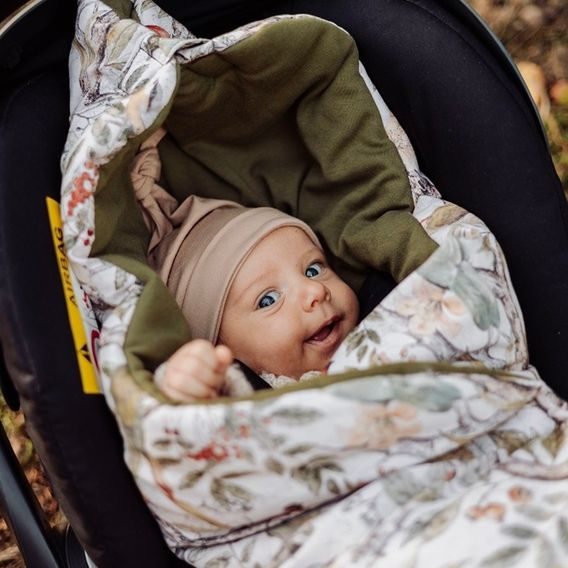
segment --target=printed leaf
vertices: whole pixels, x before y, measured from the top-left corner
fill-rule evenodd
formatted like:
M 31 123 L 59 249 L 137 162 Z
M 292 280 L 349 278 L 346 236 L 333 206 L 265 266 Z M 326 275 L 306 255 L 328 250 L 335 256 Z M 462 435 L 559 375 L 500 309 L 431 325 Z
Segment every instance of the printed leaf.
M 414 521 L 412 525 L 406 530 L 406 537 L 404 540 L 403 545 L 409 542 L 417 537 L 422 540 L 432 540 L 441 534 L 447 527 L 451 526 L 453 521 L 460 510 L 460 501 L 459 499 L 440 509 L 430 516 L 426 514 Z M 457 566 L 462 566 L 458 562 Z
M 491 436 L 496 443 L 510 454 L 527 444 L 529 440 L 527 435 L 522 432 L 514 430 L 502 430 L 491 434 Z
M 322 475 L 325 470 L 338 472 L 342 472 L 343 468 L 332 459 L 327 457 L 320 458 L 316 458 L 304 464 L 293 469 L 291 472 L 292 477 L 307 484 L 310 489 L 313 493 L 319 493 L 322 482 Z
M 184 477 L 180 484 L 180 489 L 187 489 L 192 487 L 204 476 L 205 470 L 200 471 L 195 471 L 191 472 Z
M 306 484 L 307 484 L 311 492 L 315 494 L 318 493 L 321 487 L 321 470 L 317 469 L 312 469 L 304 467 L 300 467 L 292 470 L 291 474 L 293 478 Z
M 226 568 L 234 558 L 233 556 L 220 556 L 220 557 L 209 559 L 205 565 L 205 568 Z
M 458 241 L 454 238 L 449 237 L 446 241 L 443 249 L 438 249 L 417 271 L 421 276 L 431 283 L 445 289 L 449 288 L 451 284 L 454 280 L 458 269 L 457 265 L 462 259 L 461 251 Z
M 455 501 L 435 513 L 428 521 L 423 532 L 423 535 L 426 540 L 430 540 L 441 534 L 452 522 L 458 513 L 460 506 L 459 501 Z
M 251 561 L 252 556 L 256 542 L 254 539 L 250 539 L 248 543 L 245 546 L 241 554 L 240 558 L 240 562 L 245 565 Z M 228 566 L 230 564 L 230 560 L 226 565 L 224 566 Z
M 391 400 L 397 400 L 407 402 L 418 408 L 436 412 L 444 412 L 450 409 L 455 401 L 461 398 L 461 393 L 456 387 L 442 381 L 418 385 L 401 377 L 395 381 L 386 379 L 377 378 L 373 381 L 351 381 L 347 383 L 340 383 L 333 386 L 333 392 L 339 396 L 351 400 L 375 402 L 387 402 Z
M 461 392 L 455 387 L 447 383 L 441 382 L 433 384 L 415 386 L 411 384 L 401 382 L 394 386 L 394 398 L 403 401 L 408 402 L 419 408 L 434 412 L 444 412 L 450 409 L 455 401 L 461 398 Z
M 525 546 L 512 546 L 504 548 L 498 550 L 484 559 L 480 565 L 486 568 L 506 568 L 513 565 L 524 555 L 527 550 Z
M 402 470 L 396 475 L 390 475 L 383 479 L 383 486 L 386 492 L 393 501 L 398 505 L 404 505 L 414 498 L 414 496 L 422 490 L 422 486 L 416 478 L 409 472 Z
M 380 344 L 380 337 L 376 331 L 372 329 L 366 329 L 365 331 L 367 336 L 370 340 L 376 344 Z
M 143 85 L 137 85 L 141 77 L 146 70 L 147 66 L 141 66 L 136 68 L 133 72 L 128 78 L 125 85 L 125 89 L 129 94 L 136 85 L 137 90 Z
M 192 450 L 196 447 L 195 446 L 192 442 L 186 439 L 182 438 L 177 438 L 176 441 L 178 445 L 188 450 Z
M 381 402 L 391 400 L 394 396 L 393 381 L 386 380 L 378 377 L 371 381 L 351 381 L 344 383 L 338 383 L 332 386 L 332 390 L 336 395 L 349 400 L 366 401 Z
M 159 450 L 167 449 L 171 444 L 172 440 L 168 438 L 164 439 L 159 439 L 155 440 L 152 444 L 153 447 Z
M 427 281 L 443 289 L 448 289 L 453 281 L 454 280 L 457 269 L 454 265 L 450 264 L 447 259 L 442 256 L 441 258 L 433 258 L 429 259 L 424 268 L 419 268 L 418 273 Z
M 348 355 L 352 352 L 356 350 L 363 343 L 365 336 L 364 331 L 360 330 L 356 330 L 347 336 L 346 341 L 346 354 Z
M 568 502 L 568 492 L 553 492 L 555 493 L 548 494 L 543 497 L 543 500 L 548 503 L 554 505 L 560 502 Z
M 565 441 L 566 435 L 565 429 L 559 424 L 542 442 L 542 444 L 548 451 L 553 457 L 556 457 L 559 451 L 563 445 Z
M 103 121 L 99 119 L 94 121 L 92 128 L 92 133 L 97 143 L 102 146 L 109 144 L 111 133 L 109 126 Z
M 429 218 L 426 219 L 425 224 L 429 229 L 433 230 L 450 225 L 454 223 L 466 215 L 467 211 L 453 204 L 446 204 L 435 209 L 432 213 Z
M 216 501 L 227 509 L 229 510 L 235 508 L 244 509 L 246 510 L 250 508 L 249 504 L 253 497 L 251 493 L 245 489 L 233 483 L 230 483 L 222 479 L 214 479 L 211 484 L 211 494 Z
M 502 532 L 506 535 L 525 540 L 538 536 L 538 532 L 529 526 L 513 524 L 502 527 Z
M 466 463 L 471 461 L 476 458 L 472 451 L 466 446 L 461 446 L 431 460 L 433 464 L 434 463 L 439 461 L 443 462 L 453 460 L 458 460 L 464 463 Z
M 135 34 L 139 26 L 133 22 L 126 25 L 122 23 L 117 26 L 115 39 L 110 43 L 111 49 L 109 54 L 107 60 L 111 61 L 116 60 L 120 57 L 124 50 L 130 47 L 131 41 Z M 119 25 L 121 29 L 118 29 Z
M 534 521 L 544 521 L 548 520 L 552 517 L 553 513 L 543 508 L 536 505 L 528 504 L 523 504 L 516 507 L 517 512 L 529 518 Z
M 537 557 L 536 566 L 547 567 L 557 566 L 556 561 L 556 556 L 554 548 L 548 540 L 542 536 L 538 543 L 537 552 Z
M 329 492 L 335 495 L 340 495 L 341 491 L 338 485 L 334 480 L 331 479 L 327 481 L 327 488 Z
M 430 502 L 439 500 L 441 498 L 440 487 L 427 487 L 415 495 L 415 500 L 419 502 Z
M 152 87 L 148 97 L 147 107 L 150 108 L 153 106 L 153 103 L 156 98 L 161 98 L 162 94 L 162 89 L 159 82 L 156 81 Z
M 376 310 L 374 310 L 368 314 L 365 318 L 365 321 L 370 322 L 382 321 L 384 319 L 383 315 Z
M 127 277 L 126 272 L 118 268 L 115 272 L 115 280 L 114 284 L 115 290 L 121 290 L 125 284 L 127 279 Z
M 558 531 L 560 543 L 561 543 L 563 548 L 568 555 L 568 520 L 564 517 L 560 517 L 558 520 Z
M 291 456 L 310 451 L 313 447 L 312 445 L 306 444 L 302 444 L 300 445 L 294 446 L 286 450 L 285 450 L 284 454 L 287 455 Z
M 368 350 L 368 345 L 364 344 L 358 348 L 356 355 L 358 361 L 360 362 L 367 352 Z
M 285 469 L 282 463 L 277 460 L 273 458 L 268 458 L 265 462 L 265 466 L 268 470 L 278 474 L 282 474 L 283 473 Z
M 171 458 L 158 458 L 157 461 L 162 468 L 179 465 L 180 460 L 179 459 Z
M 286 436 L 282 435 L 268 435 L 263 437 L 263 442 L 268 442 L 271 446 L 276 447 L 280 446 L 281 445 L 287 441 L 287 440 Z M 252 461 L 252 458 L 250 458 L 249 461 Z
M 497 327 L 499 323 L 500 318 L 496 300 L 486 288 L 484 284 L 476 273 L 473 268 L 466 264 L 462 264 L 459 269 L 454 280 L 451 285 L 450 288 L 464 303 L 472 313 L 474 321 L 479 328 L 484 331 L 488 329 L 492 326 Z
M 319 419 L 322 415 L 322 413 L 314 409 L 302 408 L 282 408 L 273 413 L 270 418 L 273 420 L 285 423 L 291 425 L 304 425 Z

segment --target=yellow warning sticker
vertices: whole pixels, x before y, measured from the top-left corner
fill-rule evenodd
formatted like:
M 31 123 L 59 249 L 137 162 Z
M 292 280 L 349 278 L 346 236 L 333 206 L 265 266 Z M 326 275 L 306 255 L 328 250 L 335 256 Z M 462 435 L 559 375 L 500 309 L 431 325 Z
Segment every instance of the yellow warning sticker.
M 84 392 L 88 394 L 100 394 L 101 390 L 98 379 L 98 362 L 97 357 L 99 334 L 99 328 L 88 296 L 82 289 L 70 267 L 63 240 L 63 234 L 59 202 L 49 197 L 46 200 L 53 242 L 64 293 L 71 330 Z

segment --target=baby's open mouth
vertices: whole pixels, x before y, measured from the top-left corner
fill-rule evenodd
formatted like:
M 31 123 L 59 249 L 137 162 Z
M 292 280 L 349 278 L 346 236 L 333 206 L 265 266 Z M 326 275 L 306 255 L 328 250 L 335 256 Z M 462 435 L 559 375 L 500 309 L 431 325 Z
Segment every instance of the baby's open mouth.
M 334 316 L 332 319 L 327 322 L 316 331 L 313 335 L 309 337 L 306 341 L 312 343 L 320 343 L 325 341 L 334 331 L 340 319 L 338 316 Z

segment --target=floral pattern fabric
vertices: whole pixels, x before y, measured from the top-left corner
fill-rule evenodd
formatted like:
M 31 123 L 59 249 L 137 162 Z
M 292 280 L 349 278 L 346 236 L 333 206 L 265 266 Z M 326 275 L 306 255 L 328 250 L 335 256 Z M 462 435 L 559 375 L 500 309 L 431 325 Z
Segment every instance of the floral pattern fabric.
M 442 200 L 428 179 L 420 173 L 410 142 L 361 67 L 361 73 L 375 101 L 389 137 L 398 148 L 406 168 L 416 204 L 414 215 L 441 247 L 402 283 L 350 334 L 334 358 L 328 375 L 265 394 L 192 405 L 172 405 L 157 399 L 132 377 L 123 346 L 144 285 L 133 275 L 106 260 L 90 256 L 96 231 L 95 202 L 100 169 L 117 155 L 130 140 L 150 128 L 176 92 L 176 66 L 246 40 L 262 27 L 299 16 L 282 16 L 252 24 L 211 40 L 198 39 L 149 0 L 133 2 L 134 19 L 121 18 L 110 5 L 97 0 L 81 0 L 71 58 L 71 127 L 62 160 L 62 207 L 65 241 L 74 272 L 91 297 L 102 325 L 100 359 L 104 391 L 124 437 L 126 462 L 174 553 L 196 566 L 358 566 L 429 567 L 568 566 L 568 405 L 553 394 L 529 364 L 523 322 L 502 252 L 488 228 L 472 214 Z

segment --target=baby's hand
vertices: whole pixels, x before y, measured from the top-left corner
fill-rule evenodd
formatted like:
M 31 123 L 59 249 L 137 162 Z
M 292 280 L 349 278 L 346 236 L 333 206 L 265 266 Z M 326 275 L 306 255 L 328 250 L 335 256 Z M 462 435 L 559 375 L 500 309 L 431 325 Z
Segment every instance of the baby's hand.
M 230 349 L 225 346 L 216 346 L 205 340 L 198 339 L 188 342 L 174 353 L 167 361 L 163 374 L 157 381 L 157 386 L 171 399 L 182 402 L 192 402 L 196 400 L 216 398 L 225 380 L 225 374 L 233 359 Z

